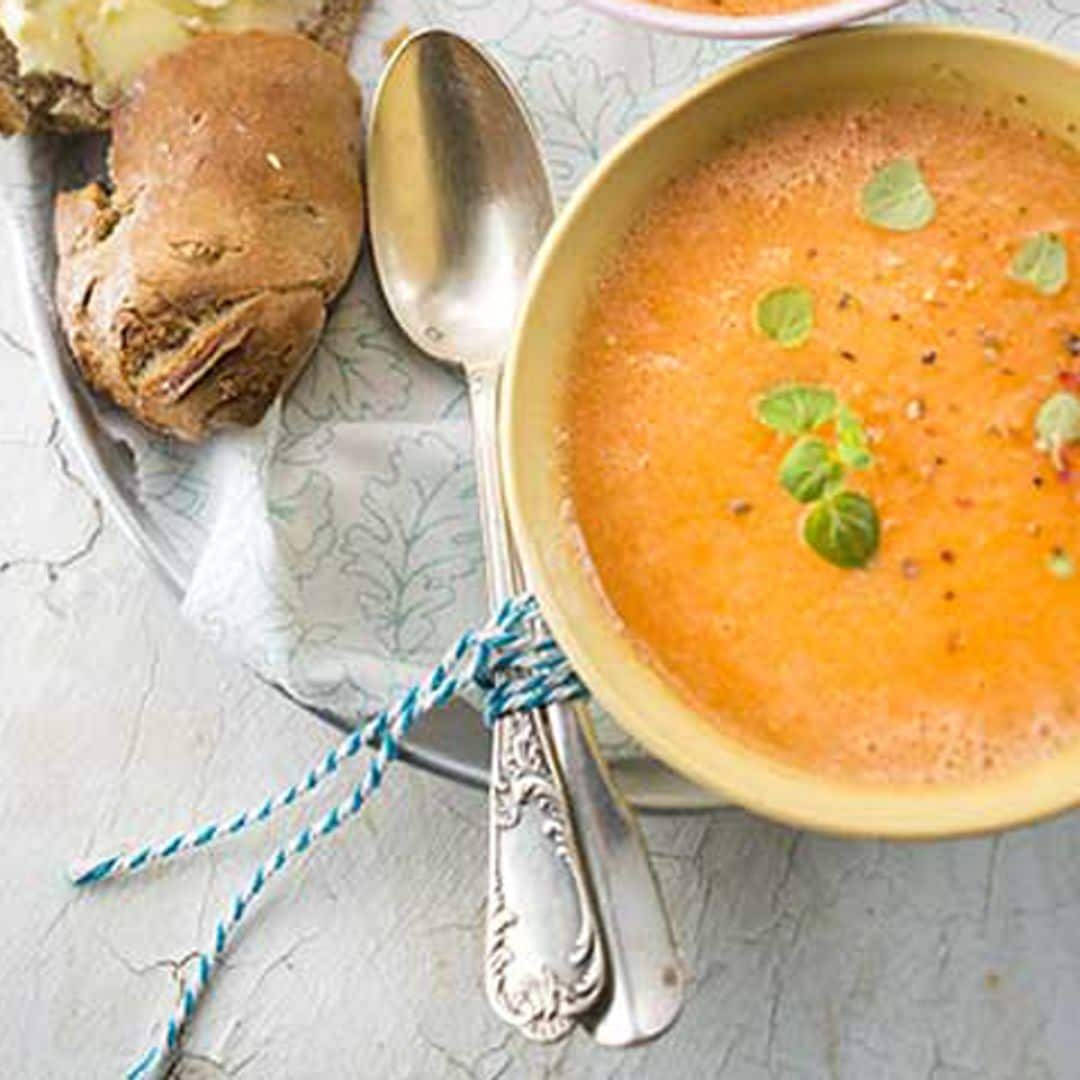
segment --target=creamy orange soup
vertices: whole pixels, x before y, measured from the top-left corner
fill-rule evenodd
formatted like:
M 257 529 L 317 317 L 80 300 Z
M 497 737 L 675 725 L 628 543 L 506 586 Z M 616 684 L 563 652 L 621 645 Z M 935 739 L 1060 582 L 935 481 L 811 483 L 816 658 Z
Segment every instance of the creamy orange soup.
M 651 0 L 651 2 L 667 7 L 694 12 L 728 16 L 745 16 L 778 14 L 823 6 L 826 0 Z
M 1080 154 L 1021 122 L 945 104 L 895 100 L 844 104 L 762 125 L 662 192 L 647 209 L 599 281 L 584 319 L 568 398 L 567 467 L 575 514 L 603 590 L 629 632 L 659 668 L 724 729 L 816 771 L 868 779 L 927 782 L 999 773 L 1054 751 L 1080 730 L 1080 474 L 1035 447 L 1035 416 L 1048 397 L 1080 384 L 1080 208 Z M 778 467 L 792 443 L 754 416 L 761 395 L 792 381 L 830 388 L 863 419 L 875 461 L 845 483 L 872 500 L 880 519 L 880 545 L 865 569 L 838 569 L 808 547 L 798 533 L 804 509 L 778 482 Z M 878 168 L 900 157 L 915 159 L 937 203 L 936 218 L 924 228 L 903 234 L 874 227 L 860 216 L 860 191 Z M 814 297 L 814 325 L 805 344 L 787 349 L 755 328 L 753 314 L 761 294 L 793 283 Z M 1045 230 L 1060 239 L 1073 259 L 1072 280 L 1053 296 L 1009 276 L 1010 265 L 1026 239 Z

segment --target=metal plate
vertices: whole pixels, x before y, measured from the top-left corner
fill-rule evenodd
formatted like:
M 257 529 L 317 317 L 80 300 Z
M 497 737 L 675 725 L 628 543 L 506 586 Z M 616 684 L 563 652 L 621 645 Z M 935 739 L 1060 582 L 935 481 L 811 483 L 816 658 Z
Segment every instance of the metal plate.
M 53 408 L 76 457 L 107 512 L 179 602 L 194 571 L 179 547 L 140 504 L 134 462 L 129 449 L 106 432 L 99 405 L 86 389 L 69 356 L 52 301 L 55 254 L 52 248 L 51 205 L 61 159 L 59 142 L 45 138 L 10 140 L 0 151 L 0 179 L 19 262 L 20 293 L 35 350 Z M 404 759 L 464 784 L 487 786 L 489 737 L 477 712 L 465 703 L 455 703 L 433 716 L 408 740 Z M 717 799 L 649 758 L 619 759 L 611 763 L 621 790 L 642 810 L 664 812 L 704 810 L 717 805 Z M 345 732 L 353 727 L 351 719 L 305 703 L 280 685 L 269 683 L 301 709 Z

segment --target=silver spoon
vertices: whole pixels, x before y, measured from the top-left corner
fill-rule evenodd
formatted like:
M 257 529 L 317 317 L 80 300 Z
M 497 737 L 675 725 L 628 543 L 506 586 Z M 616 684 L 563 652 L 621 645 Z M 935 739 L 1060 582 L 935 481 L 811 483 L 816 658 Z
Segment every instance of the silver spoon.
M 496 435 L 498 379 L 528 271 L 555 212 L 550 185 L 528 117 L 508 78 L 479 48 L 448 32 L 428 29 L 407 39 L 391 58 L 375 96 L 367 143 L 367 176 L 371 239 L 377 273 L 390 309 L 407 336 L 430 357 L 464 371 L 470 392 L 480 508 L 491 600 L 497 604 L 522 586 L 503 510 Z M 583 712 L 575 706 L 558 706 L 504 718 L 494 729 L 491 786 L 490 872 L 485 977 L 489 997 L 497 1013 L 534 1039 L 555 1040 L 583 1020 L 601 1043 L 624 1046 L 655 1036 L 671 1024 L 681 1008 L 684 979 L 663 905 L 633 814 L 611 784 Z M 574 796 L 572 815 L 565 788 Z

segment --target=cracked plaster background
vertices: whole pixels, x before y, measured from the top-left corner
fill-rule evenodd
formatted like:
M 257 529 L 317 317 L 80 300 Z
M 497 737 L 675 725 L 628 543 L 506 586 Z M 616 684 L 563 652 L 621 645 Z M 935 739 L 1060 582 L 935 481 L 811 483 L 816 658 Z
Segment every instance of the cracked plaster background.
M 581 1037 L 548 1049 L 522 1044 L 493 1018 L 482 999 L 480 966 L 485 844 L 485 803 L 479 794 L 403 768 L 358 824 L 275 886 L 229 956 L 173 1075 L 189 1080 L 339 1078 L 637 1078 L 1039 1080 L 1080 1076 L 1080 814 L 998 838 L 925 846 L 846 842 L 803 835 L 726 810 L 708 816 L 648 822 L 650 842 L 694 980 L 683 1020 L 660 1044 L 621 1054 L 598 1049 Z M 271 838 L 257 833 L 161 873 L 76 895 L 63 877 L 67 861 L 246 803 L 288 780 L 333 738 L 233 664 L 217 659 L 178 616 L 172 601 L 103 515 L 69 460 L 39 383 L 9 286 L 0 299 L 0 720 L 0 816 L 5 844 L 5 882 L 0 891 L 0 1077 L 114 1077 L 141 1049 L 176 991 L 183 964 Z

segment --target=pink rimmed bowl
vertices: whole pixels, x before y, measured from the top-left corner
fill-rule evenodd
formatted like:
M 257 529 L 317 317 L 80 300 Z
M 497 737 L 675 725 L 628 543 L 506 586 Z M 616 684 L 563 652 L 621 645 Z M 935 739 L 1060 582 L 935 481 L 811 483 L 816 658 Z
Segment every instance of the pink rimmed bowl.
M 582 0 L 589 6 L 608 15 L 644 26 L 650 29 L 680 34 L 729 39 L 760 39 L 792 37 L 816 32 L 871 17 L 899 5 L 904 0 L 833 0 L 795 11 L 767 13 L 758 15 L 730 15 L 676 9 L 646 0 Z

